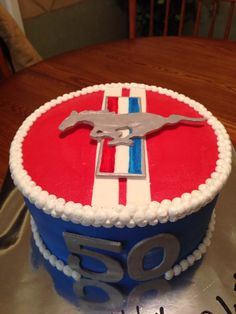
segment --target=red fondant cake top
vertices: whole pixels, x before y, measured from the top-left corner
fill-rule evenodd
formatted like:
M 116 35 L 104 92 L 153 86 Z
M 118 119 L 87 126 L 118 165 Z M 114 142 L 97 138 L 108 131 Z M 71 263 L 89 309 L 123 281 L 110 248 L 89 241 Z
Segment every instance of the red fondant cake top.
M 165 126 L 160 130 L 146 136 L 143 144 L 135 140 L 135 145 L 109 146 L 109 139 L 105 140 L 101 153 L 100 168 L 97 170 L 110 175 L 96 176 L 100 144 L 89 136 L 93 127 L 86 124 L 80 124 L 68 132 L 60 132 L 59 125 L 74 111 L 81 112 L 87 110 L 99 111 L 104 108 L 106 98 L 106 110 L 114 112 L 118 115 L 124 113 L 132 114 L 137 111 L 151 113 L 167 117 L 173 114 L 196 118 L 202 117 L 199 113 L 182 101 L 160 93 L 140 88 L 117 88 L 112 91 L 98 91 L 76 96 L 59 104 L 40 116 L 32 125 L 23 142 L 23 166 L 34 182 L 43 189 L 59 198 L 83 204 L 103 204 L 107 206 L 117 204 L 138 204 L 142 205 L 148 202 L 180 197 L 184 193 L 190 193 L 195 190 L 208 179 L 215 170 L 218 154 L 216 136 L 213 129 L 206 121 L 197 123 L 183 122 L 170 126 Z M 128 99 L 139 97 L 141 106 L 138 110 Z M 140 170 L 135 163 L 142 163 L 145 158 L 145 175 L 140 174 Z M 124 173 L 116 177 L 116 173 Z

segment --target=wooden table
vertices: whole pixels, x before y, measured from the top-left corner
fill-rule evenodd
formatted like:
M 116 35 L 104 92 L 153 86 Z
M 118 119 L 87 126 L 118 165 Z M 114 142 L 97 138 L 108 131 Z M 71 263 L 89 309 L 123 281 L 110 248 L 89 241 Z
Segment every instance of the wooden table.
M 232 42 L 188 38 L 168 37 L 144 38 L 131 41 L 127 40 L 98 45 L 60 55 L 40 63 L 17 74 L 0 84 L 0 184 L 2 183 L 8 166 L 8 152 L 11 141 L 16 131 L 24 119 L 36 108 L 47 101 L 65 93 L 90 85 L 109 82 L 138 82 L 165 87 L 187 95 L 203 104 L 224 124 L 230 135 L 234 146 L 236 142 L 236 44 Z

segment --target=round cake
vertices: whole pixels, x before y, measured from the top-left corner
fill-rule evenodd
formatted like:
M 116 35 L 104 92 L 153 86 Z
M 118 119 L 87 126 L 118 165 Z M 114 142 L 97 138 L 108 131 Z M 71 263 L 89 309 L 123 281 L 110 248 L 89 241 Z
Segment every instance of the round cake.
M 35 242 L 45 259 L 49 260 L 50 264 L 74 279 L 85 278 L 103 282 L 131 285 L 140 282 L 163 277 L 168 280 L 186 270 L 203 256 L 209 243 L 214 224 L 214 210 L 218 195 L 227 179 L 231 169 L 231 146 L 228 134 L 220 122 L 202 105 L 181 94 L 164 88 L 132 83 L 115 83 L 94 86 L 64 95 L 41 106 L 27 118 L 17 132 L 10 148 L 10 169 L 15 184 L 23 194 L 32 218 L 32 229 Z

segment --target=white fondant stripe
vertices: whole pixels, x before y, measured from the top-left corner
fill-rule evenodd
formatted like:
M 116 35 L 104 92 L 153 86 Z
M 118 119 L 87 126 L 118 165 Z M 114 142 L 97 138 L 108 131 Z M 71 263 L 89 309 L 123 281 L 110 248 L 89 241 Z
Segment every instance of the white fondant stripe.
M 146 144 L 146 140 L 142 140 L 144 141 L 145 167 L 146 167 L 146 176 L 143 178 L 128 178 L 127 181 L 127 204 L 129 204 L 141 206 L 146 206 L 151 202 L 150 187 L 150 182 L 149 171 L 148 160 Z M 141 99 L 141 110 L 142 112 L 146 112 L 146 91 L 144 88 L 138 87 L 131 87 L 130 92 L 130 97 L 134 96 L 136 97 L 140 97 Z
M 205 253 L 207 248 L 211 243 L 211 239 L 215 224 L 215 213 L 214 210 L 205 236 L 203 240 L 193 252 L 184 259 L 174 266 L 163 275 L 166 280 L 170 280 L 174 277 L 187 270 L 191 266 L 198 260 L 200 260 Z M 63 261 L 59 259 L 48 250 L 40 237 L 38 232 L 37 227 L 32 216 L 31 217 L 31 227 L 36 246 L 37 246 L 40 252 L 46 260 L 48 260 L 50 264 L 58 269 L 58 270 L 63 272 L 67 276 L 72 278 L 77 281 L 80 279 L 81 275 L 77 272 L 72 269 L 69 265 L 65 265 Z
M 97 178 L 95 174 L 94 182 L 92 198 L 92 206 L 111 207 L 118 204 L 119 202 L 119 183 L 118 178 L 111 178 L 105 177 L 107 178 L 98 177 Z M 120 86 L 116 86 L 118 87 L 108 87 L 108 88 L 104 90 L 104 95 L 102 107 L 103 111 L 105 109 L 106 101 L 106 97 L 109 96 L 121 96 L 122 91 L 122 87 Z M 97 164 L 97 160 L 100 148 L 100 143 L 98 143 L 97 146 L 96 159 L 96 161 L 95 168 Z
M 129 157 L 129 146 L 125 145 L 118 145 L 117 147 L 116 145 L 115 164 L 115 173 L 128 173 Z M 128 97 L 120 97 L 118 100 L 118 114 L 124 114 L 128 113 L 128 109 L 129 103 Z M 123 130 L 122 133 L 122 137 L 124 137 L 128 135 L 129 134 L 129 130 Z

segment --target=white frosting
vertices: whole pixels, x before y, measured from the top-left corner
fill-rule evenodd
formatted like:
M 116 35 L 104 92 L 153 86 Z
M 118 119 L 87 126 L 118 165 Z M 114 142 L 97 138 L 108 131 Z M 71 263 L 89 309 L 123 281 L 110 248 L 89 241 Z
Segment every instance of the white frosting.
M 164 88 L 133 83 L 118 83 L 114 84 L 97 85 L 83 89 L 79 91 L 64 95 L 43 105 L 34 112 L 26 119 L 18 130 L 12 142 L 10 150 L 10 168 L 12 177 L 15 184 L 19 189 L 29 200 L 46 213 L 64 220 L 84 225 L 103 226 L 109 228 L 113 226 L 121 228 L 126 226 L 130 228 L 137 226 L 154 225 L 158 223 L 164 223 L 168 221 L 175 221 L 197 211 L 206 204 L 210 202 L 221 190 L 229 175 L 231 170 L 231 143 L 228 135 L 222 124 L 203 106 L 197 102 L 185 96 Z M 126 206 L 117 205 L 118 202 L 117 197 L 118 183 L 114 180 L 112 189 L 117 189 L 114 197 L 113 193 L 102 192 L 107 190 L 106 185 L 109 184 L 109 192 L 111 187 L 111 182 L 101 178 L 95 178 L 92 205 L 88 207 L 78 203 L 70 202 L 65 203 L 64 199 L 58 198 L 54 195 L 49 195 L 47 191 L 43 191 L 31 178 L 23 166 L 22 143 L 31 126 L 40 116 L 53 107 L 75 96 L 101 90 L 110 95 L 117 95 L 117 91 L 121 91 L 122 86 L 133 89 L 137 87 L 161 93 L 184 102 L 206 118 L 208 123 L 212 128 L 216 134 L 218 150 L 218 158 L 214 172 L 195 190 L 190 193 L 185 193 L 172 200 L 164 200 L 160 203 L 154 201 L 150 201 L 149 195 L 142 191 L 142 195 L 146 195 L 148 199 L 142 207 L 137 206 L 137 202 L 132 202 L 128 200 Z M 98 202 L 103 198 L 106 204 Z M 127 187 L 132 183 L 127 183 Z M 194 254 L 198 257 L 198 252 Z
M 186 270 L 191 266 L 198 260 L 202 258 L 203 254 L 205 254 L 207 248 L 211 243 L 210 239 L 211 239 L 215 224 L 215 213 L 213 212 L 209 226 L 206 234 L 203 240 L 193 252 L 193 253 L 188 256 L 184 259 L 182 259 L 179 263 L 175 265 L 169 270 L 165 272 L 164 277 L 166 280 L 170 280 L 174 277 L 179 275 Z M 71 277 L 77 281 L 81 277 L 79 273 L 71 269 L 70 265 L 65 265 L 63 261 L 60 260 L 49 251 L 44 244 L 38 232 L 37 227 L 32 217 L 31 218 L 31 225 L 33 236 L 35 243 L 38 248 L 40 252 L 46 260 L 48 260 L 50 264 L 58 269 L 58 270 L 63 272 L 67 276 Z
M 128 173 L 128 162 L 126 162 L 129 158 L 129 146 L 125 145 L 119 145 L 115 147 L 116 151 L 115 156 L 115 173 Z M 126 97 L 119 97 L 118 102 L 118 114 L 124 114 L 128 113 L 128 98 Z M 128 135 L 129 134 L 129 130 L 128 129 L 126 130 L 122 130 L 122 137 L 124 137 Z

